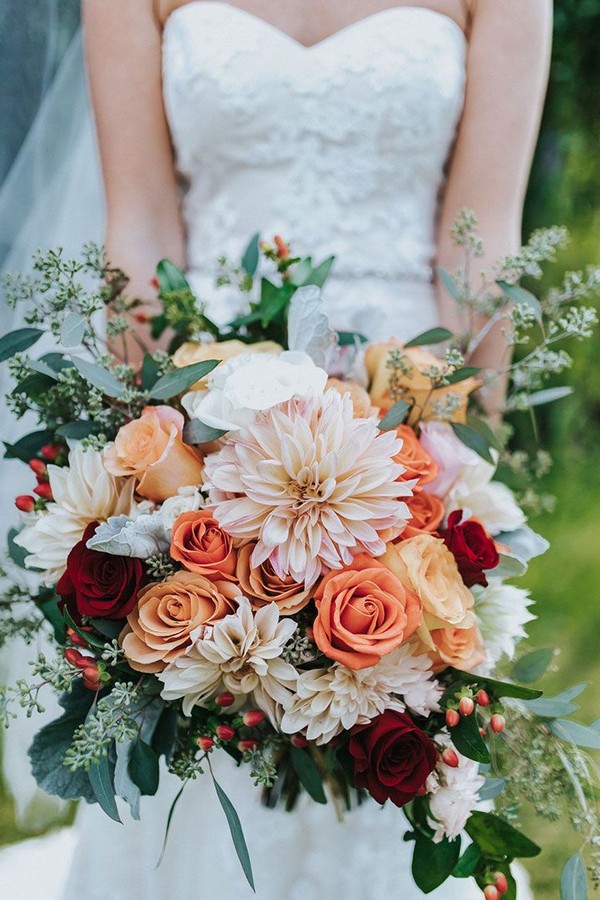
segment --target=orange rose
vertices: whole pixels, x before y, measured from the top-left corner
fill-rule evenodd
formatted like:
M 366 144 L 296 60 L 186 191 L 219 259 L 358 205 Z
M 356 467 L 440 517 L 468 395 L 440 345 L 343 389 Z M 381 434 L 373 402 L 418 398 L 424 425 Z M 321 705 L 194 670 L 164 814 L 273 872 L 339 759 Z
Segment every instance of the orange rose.
M 212 582 L 204 576 L 181 571 L 161 582 L 150 584 L 139 593 L 137 605 L 127 618 L 127 624 L 121 633 L 120 642 L 128 662 L 133 669 L 142 672 L 158 672 L 163 670 L 168 663 L 183 653 L 190 644 L 192 632 L 204 625 L 214 624 L 236 609 L 236 599 L 241 593 L 238 587 L 227 581 Z
M 351 397 L 353 405 L 354 417 L 359 418 L 366 418 L 378 414 L 377 408 L 372 406 L 370 398 L 366 390 L 357 383 L 353 381 L 345 381 L 335 378 L 329 378 L 326 384 L 326 390 L 332 388 L 336 390 L 342 396 L 348 392 Z
M 397 437 L 402 440 L 402 448 L 394 458 L 395 461 L 405 467 L 405 472 L 400 476 L 400 480 L 407 480 L 418 479 L 417 485 L 412 489 L 416 492 L 420 491 L 424 485 L 434 481 L 437 476 L 439 468 L 435 460 L 425 451 L 413 429 L 407 425 L 400 425 L 397 431 Z
M 405 349 L 400 341 L 394 339 L 387 343 L 373 344 L 368 347 L 365 356 L 365 364 L 370 382 L 369 393 L 372 401 L 384 413 L 397 401 L 401 399 L 413 404 L 408 419 L 408 425 L 440 417 L 434 413 L 433 405 L 450 395 L 458 398 L 458 407 L 450 417 L 451 421 L 465 423 L 468 397 L 480 384 L 476 378 L 469 378 L 454 385 L 450 385 L 433 390 L 431 379 L 424 372 L 431 366 L 439 366 L 441 361 L 429 351 L 419 347 Z M 402 368 L 390 367 L 394 352 L 401 356 Z
M 136 476 L 139 480 L 137 492 L 150 500 L 161 502 L 177 494 L 178 488 L 201 483 L 203 470 L 201 458 L 193 448 L 183 442 L 182 435 L 184 419 L 182 414 L 168 406 L 149 406 L 144 409 L 141 416 L 120 428 L 113 444 L 108 446 L 104 452 L 104 466 L 110 474 L 118 476 Z
M 314 637 L 318 647 L 327 657 L 338 661 L 354 671 L 373 666 L 384 656 L 405 642 L 419 627 L 421 620 L 421 605 L 417 597 L 410 591 L 381 563 L 365 554 L 359 554 L 345 569 L 329 572 L 322 580 L 314 597 L 318 614 L 313 626 Z
M 249 345 L 237 340 L 228 340 L 230 341 L 201 343 L 193 342 L 186 342 L 179 347 L 173 356 L 173 363 L 177 369 L 199 362 L 213 360 L 226 361 L 243 353 L 268 353 L 277 355 L 282 352 L 282 347 L 277 343 L 270 341 L 263 341 Z M 189 390 L 205 389 L 209 374 L 194 384 Z
M 486 654 L 482 637 L 478 626 L 475 624 L 467 628 L 451 627 L 433 630 L 431 636 L 435 649 L 431 654 L 435 671 L 448 666 L 452 666 L 464 671 L 471 672 L 486 660 Z
M 189 571 L 204 575 L 211 580 L 235 580 L 236 554 L 231 538 L 219 525 L 217 521 L 209 510 L 202 509 L 181 514 L 174 522 L 172 532 L 172 540 L 170 552 L 173 559 L 180 562 Z
M 278 606 L 281 615 L 291 615 L 295 614 L 305 607 L 310 600 L 311 590 L 305 590 L 304 585 L 296 582 L 289 575 L 281 578 L 276 574 L 270 561 L 267 560 L 255 568 L 252 564 L 251 559 L 255 544 L 250 542 L 238 550 L 236 574 L 243 593 L 250 601 L 253 608 L 257 609 L 274 601 Z
M 412 496 L 404 498 L 412 517 L 398 540 L 405 540 L 423 532 L 434 533 L 443 519 L 445 511 L 443 501 L 436 495 L 427 493 L 422 490 Z

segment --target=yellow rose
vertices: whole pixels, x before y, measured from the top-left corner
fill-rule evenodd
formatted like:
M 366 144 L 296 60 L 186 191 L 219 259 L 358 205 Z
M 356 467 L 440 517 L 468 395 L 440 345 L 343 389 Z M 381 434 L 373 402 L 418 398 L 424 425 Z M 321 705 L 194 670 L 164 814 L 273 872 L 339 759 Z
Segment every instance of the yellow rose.
M 369 393 L 373 404 L 380 407 L 382 415 L 398 400 L 402 399 L 414 404 L 407 420 L 409 425 L 436 418 L 432 405 L 450 394 L 459 398 L 459 406 L 451 415 L 451 421 L 464 423 L 466 419 L 468 397 L 479 385 L 479 381 L 472 377 L 453 385 L 449 385 L 432 391 L 432 380 L 423 373 L 432 366 L 439 366 L 440 360 L 431 352 L 420 347 L 404 349 L 403 343 L 393 338 L 389 343 L 371 344 L 365 353 L 365 364 L 370 384 Z M 408 367 L 406 371 L 392 369 L 389 365 L 391 351 L 400 351 Z M 394 397 L 390 391 L 390 380 L 395 374 Z
M 226 361 L 243 353 L 267 353 L 279 355 L 283 348 L 277 343 L 270 341 L 264 341 L 251 344 L 246 344 L 238 340 L 228 340 L 230 341 L 201 343 L 195 342 L 187 342 L 181 345 L 173 356 L 173 362 L 176 368 L 180 368 L 203 361 L 213 360 Z M 206 387 L 207 376 L 194 384 L 189 390 L 199 390 Z
M 473 596 L 462 580 L 453 555 L 441 539 L 427 533 L 421 533 L 396 544 L 389 544 L 385 553 L 380 559 L 401 582 L 406 587 L 418 596 L 423 606 L 423 623 L 419 631 L 420 638 L 430 649 L 434 648 L 431 632 L 451 626 L 463 629 L 469 628 L 475 624 Z

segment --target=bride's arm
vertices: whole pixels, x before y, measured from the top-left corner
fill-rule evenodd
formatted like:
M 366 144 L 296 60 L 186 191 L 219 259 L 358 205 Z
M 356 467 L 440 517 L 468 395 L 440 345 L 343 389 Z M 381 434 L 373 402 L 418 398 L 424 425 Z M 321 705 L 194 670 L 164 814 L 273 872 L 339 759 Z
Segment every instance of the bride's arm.
M 154 15 L 152 0 L 83 0 L 86 55 L 104 178 L 107 212 L 105 243 L 110 264 L 121 267 L 131 278 L 129 296 L 152 297 L 150 283 L 157 261 L 166 256 L 181 266 L 184 262 L 184 238 L 171 144 L 162 98 L 161 67 L 161 28 Z
M 476 212 L 489 263 L 520 247 L 523 203 L 538 132 L 548 76 L 552 25 L 552 1 L 546 0 L 476 0 L 468 56 L 466 103 L 452 160 L 439 226 L 438 265 L 453 272 L 462 261 L 461 254 L 451 242 L 449 232 L 458 210 L 467 207 Z M 500 328 L 495 328 L 478 349 L 473 364 L 488 368 L 500 368 L 508 359 L 507 345 Z M 456 303 L 440 288 L 439 299 L 442 322 L 455 330 L 459 327 Z M 502 407 L 504 387 L 500 385 L 483 400 L 489 413 L 496 414 Z M 477 261 L 485 268 L 486 259 Z

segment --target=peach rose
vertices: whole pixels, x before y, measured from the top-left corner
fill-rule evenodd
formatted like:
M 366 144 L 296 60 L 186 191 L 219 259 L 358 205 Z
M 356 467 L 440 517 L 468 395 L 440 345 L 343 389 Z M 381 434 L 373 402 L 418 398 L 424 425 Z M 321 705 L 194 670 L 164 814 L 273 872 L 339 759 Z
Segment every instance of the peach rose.
M 417 595 L 423 605 L 423 622 L 419 630 L 419 635 L 425 644 L 433 648 L 430 632 L 437 628 L 444 628 L 448 625 L 470 627 L 475 621 L 473 610 L 474 597 L 464 584 L 453 556 L 441 539 L 426 533 L 421 533 L 395 544 L 389 544 L 385 554 L 380 559 L 404 586 Z
M 431 655 L 435 671 L 451 666 L 470 673 L 486 660 L 486 653 L 483 640 L 478 625 L 474 624 L 467 628 L 461 628 L 457 626 L 449 626 L 443 629 L 436 629 L 431 632 L 431 638 L 435 648 Z
M 451 394 L 459 398 L 459 405 L 450 418 L 456 422 L 464 423 L 466 419 L 468 397 L 481 383 L 473 377 L 453 385 L 449 385 L 432 391 L 431 379 L 424 373 L 430 366 L 440 366 L 440 360 L 429 351 L 419 347 L 405 349 L 400 341 L 394 339 L 388 343 L 372 344 L 366 349 L 365 364 L 370 382 L 369 394 L 373 403 L 384 413 L 398 400 L 402 399 L 413 404 L 408 419 L 408 425 L 436 418 L 432 404 Z M 406 370 L 397 370 L 393 397 L 391 391 L 391 380 L 394 376 L 394 371 L 389 364 L 392 351 L 400 351 Z
M 369 395 L 363 387 L 354 381 L 346 381 L 336 378 L 329 378 L 326 384 L 325 390 L 332 388 L 336 390 L 342 397 L 348 392 L 351 396 L 353 407 L 354 417 L 359 418 L 367 418 L 378 414 L 378 409 L 372 405 Z
M 176 495 L 180 487 L 197 484 L 202 481 L 203 470 L 201 458 L 196 450 L 183 442 L 182 433 L 184 418 L 180 412 L 167 406 L 147 406 L 142 412 L 141 416 L 120 428 L 114 442 L 105 449 L 103 459 L 105 467 L 110 474 L 117 476 L 134 476 L 138 478 L 137 492 L 148 499 L 160 502 Z
M 423 532 L 431 533 L 435 532 L 443 520 L 445 511 L 443 501 L 436 495 L 421 491 L 404 499 L 412 516 L 398 540 L 405 540 Z
M 312 591 L 304 589 L 304 585 L 294 581 L 291 575 L 281 578 L 276 574 L 270 561 L 267 560 L 256 567 L 252 566 L 251 558 L 256 543 L 250 543 L 238 549 L 236 575 L 243 593 L 250 601 L 253 608 L 257 609 L 269 603 L 275 602 L 278 606 L 281 615 L 292 615 L 297 613 L 309 603 Z
M 205 509 L 182 513 L 174 522 L 172 532 L 172 541 L 170 551 L 172 558 L 181 563 L 189 571 L 204 575 L 211 580 L 225 579 L 235 582 L 236 554 L 231 537 L 221 528 L 211 512 Z
M 121 633 L 120 642 L 130 666 L 136 671 L 156 673 L 163 670 L 167 664 L 184 652 L 191 642 L 191 633 L 202 626 L 213 624 L 233 612 L 236 607 L 236 598 L 241 595 L 239 588 L 227 581 L 212 581 L 201 575 L 181 571 L 161 582 L 150 584 L 139 593 L 137 605 L 127 618 L 127 624 Z
M 398 579 L 381 563 L 365 554 L 359 554 L 345 569 L 329 572 L 322 580 L 315 595 L 317 617 L 313 626 L 314 638 L 318 647 L 327 657 L 338 661 L 354 671 L 373 666 L 384 656 L 405 642 L 418 628 L 422 619 L 421 603 L 412 591 L 406 589 Z
M 438 466 L 434 459 L 430 456 L 421 444 L 413 429 L 409 426 L 402 424 L 397 430 L 397 437 L 402 440 L 402 447 L 393 460 L 405 467 L 405 472 L 400 476 L 400 480 L 405 480 L 419 479 L 413 490 L 418 493 L 425 485 L 436 479 L 438 472 Z
M 238 340 L 228 340 L 230 341 L 201 343 L 195 342 L 186 342 L 179 347 L 173 356 L 173 363 L 177 369 L 199 362 L 211 360 L 226 361 L 243 353 L 266 353 L 278 355 L 284 349 L 278 344 L 271 341 L 263 341 L 248 345 Z M 193 391 L 205 388 L 210 373 L 187 390 Z

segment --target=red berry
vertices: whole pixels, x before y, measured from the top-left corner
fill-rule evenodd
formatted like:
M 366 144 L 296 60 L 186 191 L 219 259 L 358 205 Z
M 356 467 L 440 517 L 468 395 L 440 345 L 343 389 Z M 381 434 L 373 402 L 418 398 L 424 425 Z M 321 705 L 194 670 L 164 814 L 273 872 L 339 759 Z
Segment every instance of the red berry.
M 289 247 L 286 243 L 281 236 L 277 235 L 274 238 L 274 243 L 276 247 L 277 251 L 277 255 L 279 259 L 287 259 L 290 255 L 290 251 Z
M 473 699 L 469 697 L 462 697 L 459 704 L 459 710 L 460 714 L 466 717 L 470 716 L 474 712 L 475 706 Z
M 79 658 L 75 664 L 81 669 L 84 670 L 88 668 L 94 667 L 94 658 L 89 656 L 83 655 L 78 653 Z
M 223 707 L 228 707 L 232 705 L 235 701 L 234 695 L 230 692 L 223 692 L 217 696 L 215 701 L 218 706 Z
M 82 655 L 78 651 L 73 648 L 69 648 L 64 651 L 64 656 L 68 663 L 73 666 L 79 666 L 79 661 L 83 659 Z
M 493 732 L 497 734 L 501 733 L 505 728 L 506 722 L 504 716 L 500 714 L 494 714 L 490 720 L 490 726 Z
M 292 735 L 291 740 L 292 745 L 298 748 L 302 749 L 306 747 L 309 743 L 307 739 L 304 735 L 299 733 Z
M 260 741 L 253 739 L 242 739 L 237 743 L 238 750 L 243 753 L 255 749 L 260 746 Z
M 448 766 L 452 768 L 458 768 L 459 764 L 459 759 L 457 753 L 451 748 L 446 748 L 442 754 L 442 759 L 444 763 Z
M 213 738 L 209 736 L 202 736 L 197 739 L 197 743 L 199 747 L 202 751 L 207 752 L 211 750 L 214 744 Z
M 476 701 L 479 706 L 484 707 L 489 706 L 490 702 L 489 696 L 485 690 L 479 690 L 476 695 Z
M 501 872 L 496 872 L 494 878 L 495 876 L 495 886 L 500 894 L 503 895 L 507 893 L 509 888 L 508 882 L 505 874 Z
M 446 723 L 448 727 L 452 728 L 459 724 L 460 720 L 460 715 L 456 710 L 452 709 L 448 709 L 446 712 Z
M 45 500 L 51 501 L 53 498 L 52 494 L 52 490 L 48 482 L 42 482 L 33 489 L 33 493 L 37 494 L 40 497 Z
M 69 628 L 67 631 L 68 636 L 71 643 L 82 648 L 87 648 L 88 644 L 82 636 L 72 629 Z
M 235 729 L 228 725 L 219 725 L 216 729 L 216 733 L 218 738 L 223 742 L 227 742 L 231 740 L 235 737 Z
M 484 893 L 485 900 L 500 900 L 500 894 L 498 890 L 495 885 L 487 885 L 484 889 L 483 893 Z
M 44 459 L 49 462 L 53 462 L 62 454 L 62 449 L 60 445 L 52 444 L 47 444 L 42 446 L 40 452 Z
M 29 461 L 29 465 L 30 469 L 34 472 L 38 479 L 44 479 L 47 474 L 47 467 L 45 462 L 36 458 L 34 458 Z
M 34 510 L 36 503 L 36 499 L 28 495 L 18 495 L 15 500 L 15 506 L 21 511 L 26 513 L 30 513 Z
M 421 797 L 426 795 L 427 791 L 426 784 L 424 784 L 416 790 L 416 796 L 417 796 Z
M 264 721 L 265 717 L 264 713 L 258 710 L 249 710 L 244 713 L 242 718 L 243 720 L 243 724 L 248 727 L 254 727 L 260 725 Z
M 85 680 L 91 683 L 100 683 L 100 673 L 98 667 L 94 665 L 88 665 L 83 671 L 83 676 Z

